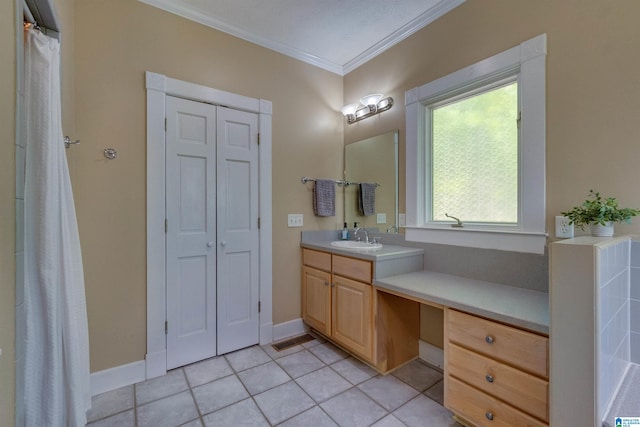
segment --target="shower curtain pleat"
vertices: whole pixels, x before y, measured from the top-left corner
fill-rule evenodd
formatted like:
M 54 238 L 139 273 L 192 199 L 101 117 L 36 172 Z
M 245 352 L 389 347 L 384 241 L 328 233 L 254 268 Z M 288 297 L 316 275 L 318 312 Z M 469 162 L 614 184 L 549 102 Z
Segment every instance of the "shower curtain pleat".
M 25 31 L 25 100 L 26 122 L 25 213 L 25 347 L 24 372 L 20 373 L 24 384 L 24 418 L 27 427 L 56 426 L 85 426 L 86 412 L 91 406 L 88 332 L 83 267 L 72 190 L 64 148 L 61 121 L 60 75 L 60 42 L 32 29 Z

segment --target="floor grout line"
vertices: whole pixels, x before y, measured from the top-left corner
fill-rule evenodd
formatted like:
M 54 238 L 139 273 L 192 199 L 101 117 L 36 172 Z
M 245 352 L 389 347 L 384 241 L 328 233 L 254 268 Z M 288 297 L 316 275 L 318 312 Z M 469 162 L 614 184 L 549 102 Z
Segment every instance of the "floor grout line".
M 176 368 L 181 371 L 187 388 L 138 405 L 137 388 L 142 382 L 132 384 L 133 402 L 133 407 L 115 413 L 109 414 L 99 419 L 92 420 L 93 423 L 133 410 L 133 426 L 138 427 L 138 408 L 180 394 L 188 390 L 197 412 L 198 416 L 187 423 L 197 420 L 204 426 L 204 417 L 246 400 L 250 399 L 269 425 L 274 426 L 268 418 L 263 410 L 258 404 L 255 397 L 288 383 L 293 382 L 314 405 L 278 423 L 280 425 L 302 414 L 317 408 L 329 419 L 339 425 L 339 420 L 335 420 L 321 405 L 336 397 L 355 389 L 359 391 L 369 399 L 384 410 L 385 415 L 373 422 L 373 425 L 391 414 L 396 420 L 400 421 L 394 413 L 422 395 L 442 406 L 442 404 L 426 394 L 430 390 L 436 387 L 443 379 L 439 379 L 422 391 L 392 373 L 388 374 L 399 381 L 415 390 L 418 394 L 407 401 L 391 412 L 374 398 L 359 388 L 364 383 L 378 377 L 383 377 L 378 372 L 354 385 L 347 377 L 336 370 L 332 365 L 351 359 L 365 367 L 371 369 L 368 365 L 362 362 L 351 354 L 326 341 L 308 348 L 300 344 L 282 351 L 288 351 L 298 346 L 298 349 L 280 357 L 276 357 L 278 353 L 271 354 L 261 346 L 256 347 L 266 354 L 270 360 L 241 370 L 236 370 L 226 355 L 217 356 L 213 358 L 222 357 L 231 370 L 231 373 L 196 386 L 191 383 L 184 367 Z M 205 414 L 202 411 L 197 402 L 194 389 L 233 376 L 240 382 L 248 397 Z M 349 387 L 321 401 L 315 400 L 300 384 L 297 380 L 327 367 L 339 377 L 348 383 Z M 288 380 L 283 383 L 278 384 L 254 394 L 250 392 L 247 385 L 242 381 L 240 374 L 251 369 L 266 365 L 271 362 L 287 375 Z M 305 351 L 321 362 L 321 366 L 295 378 L 280 364 L 279 360 L 298 354 Z M 325 344 L 331 350 L 337 350 L 347 355 L 337 360 L 333 360 L 329 364 L 310 349 Z M 419 362 L 424 368 L 442 375 L 441 371 L 427 363 Z M 347 369 L 357 369 L 355 365 Z M 204 362 L 200 361 L 190 365 Z M 331 360 L 330 356 L 327 360 Z

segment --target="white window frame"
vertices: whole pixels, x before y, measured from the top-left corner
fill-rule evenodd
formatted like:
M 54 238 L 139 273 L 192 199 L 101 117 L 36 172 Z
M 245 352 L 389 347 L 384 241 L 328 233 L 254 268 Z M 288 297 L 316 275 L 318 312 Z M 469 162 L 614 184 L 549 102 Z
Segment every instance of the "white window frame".
M 406 123 L 406 240 L 422 242 L 536 253 L 544 253 L 546 244 L 545 219 L 546 212 L 545 179 L 545 102 L 546 34 L 542 34 L 517 46 L 419 87 L 413 88 L 405 93 Z M 430 221 L 431 197 L 430 142 L 426 136 L 428 108 L 435 102 L 514 75 L 518 75 L 520 115 L 519 182 L 518 225 L 484 224 L 467 224 L 462 228 L 452 228 L 451 225 Z

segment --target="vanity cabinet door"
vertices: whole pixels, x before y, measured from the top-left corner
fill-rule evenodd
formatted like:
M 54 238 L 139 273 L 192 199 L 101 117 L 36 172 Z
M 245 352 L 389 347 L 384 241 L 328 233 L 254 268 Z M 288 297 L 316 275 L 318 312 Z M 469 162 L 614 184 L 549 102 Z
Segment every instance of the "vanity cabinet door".
M 337 342 L 357 353 L 368 360 L 372 360 L 373 309 L 372 304 L 372 285 L 345 278 L 337 275 L 333 275 L 332 292 L 332 313 L 331 336 Z
M 304 322 L 313 328 L 326 335 L 330 334 L 331 330 L 331 274 L 311 267 L 303 266 L 302 271 L 302 309 Z

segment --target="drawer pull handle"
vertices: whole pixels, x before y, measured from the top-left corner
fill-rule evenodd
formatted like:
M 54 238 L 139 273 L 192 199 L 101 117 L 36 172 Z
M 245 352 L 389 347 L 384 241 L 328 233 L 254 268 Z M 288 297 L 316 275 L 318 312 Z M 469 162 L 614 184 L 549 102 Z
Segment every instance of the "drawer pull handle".
M 491 335 L 487 335 L 485 339 L 485 340 L 488 344 L 492 344 L 494 341 L 494 339 Z
M 488 420 L 492 421 L 494 418 L 494 416 L 492 412 L 486 412 L 485 415 Z
M 485 376 L 487 382 L 492 383 L 494 382 L 494 377 L 491 375 L 487 374 L 486 377 Z

